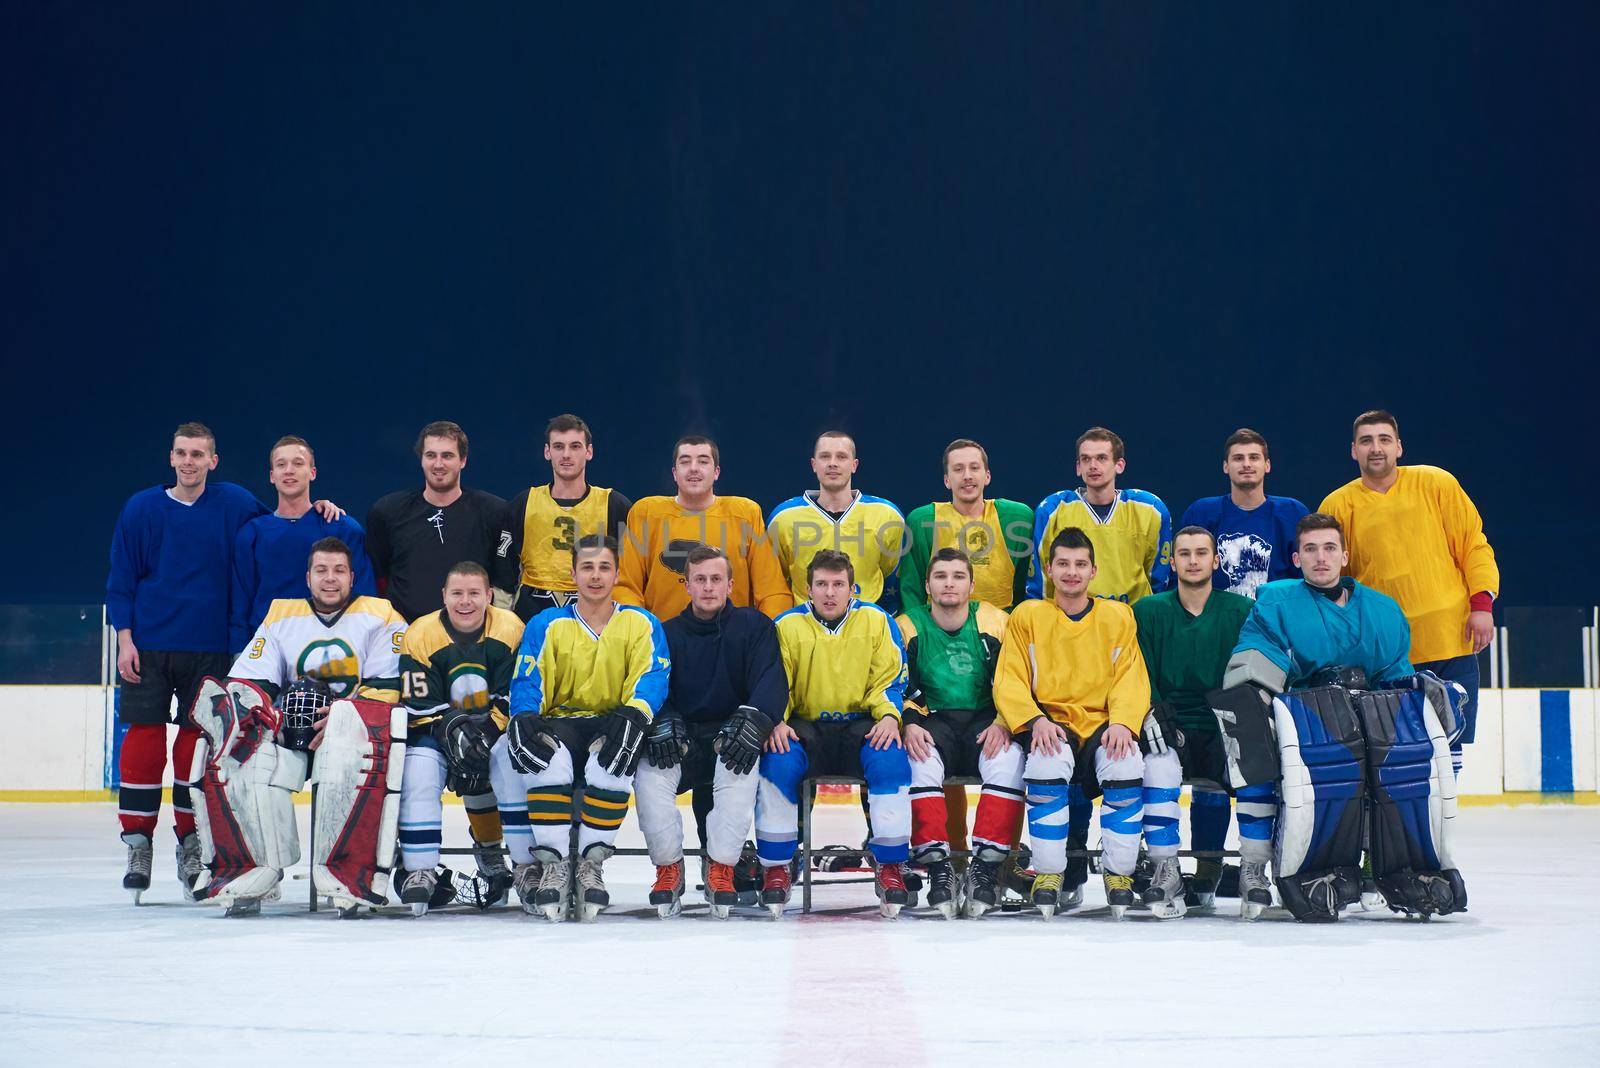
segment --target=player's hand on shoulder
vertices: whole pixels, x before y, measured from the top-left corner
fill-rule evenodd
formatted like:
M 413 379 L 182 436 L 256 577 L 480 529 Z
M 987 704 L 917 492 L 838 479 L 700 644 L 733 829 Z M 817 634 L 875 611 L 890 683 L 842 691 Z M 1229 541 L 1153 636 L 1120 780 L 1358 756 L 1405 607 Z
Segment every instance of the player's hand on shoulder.
M 885 750 L 901 744 L 900 727 L 899 721 L 891 716 L 884 716 L 876 722 L 867 735 L 867 743 L 875 750 Z
M 327 522 L 333 522 L 343 517 L 347 513 L 331 500 L 319 499 L 313 503 L 314 510 Z

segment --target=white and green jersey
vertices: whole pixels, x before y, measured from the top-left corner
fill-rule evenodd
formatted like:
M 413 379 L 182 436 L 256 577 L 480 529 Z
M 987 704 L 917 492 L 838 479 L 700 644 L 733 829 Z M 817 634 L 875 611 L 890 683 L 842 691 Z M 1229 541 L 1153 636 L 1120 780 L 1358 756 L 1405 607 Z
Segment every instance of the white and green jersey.
M 274 599 L 262 624 L 230 670 L 231 677 L 267 683 L 274 691 L 301 677 L 314 677 L 327 684 L 334 698 L 360 697 L 396 703 L 399 699 L 400 656 L 407 624 L 388 600 L 360 595 L 334 616 L 320 616 L 308 599 Z

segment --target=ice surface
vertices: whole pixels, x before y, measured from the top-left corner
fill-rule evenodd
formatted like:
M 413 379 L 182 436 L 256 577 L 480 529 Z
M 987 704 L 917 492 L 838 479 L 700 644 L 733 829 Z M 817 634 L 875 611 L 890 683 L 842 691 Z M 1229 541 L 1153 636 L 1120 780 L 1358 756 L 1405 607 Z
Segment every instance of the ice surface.
M 1600 807 L 1465 808 L 1459 856 L 1473 911 L 1425 924 L 1360 913 L 1332 926 L 1298 926 L 1276 909 L 1252 926 L 1218 914 L 1171 921 L 1064 916 L 1049 925 L 1024 914 L 954 922 L 908 915 L 893 923 L 877 919 L 866 885 L 819 889 L 817 914 L 711 920 L 698 899 L 683 917 L 665 922 L 644 911 L 651 871 L 645 858 L 614 858 L 606 868 L 619 913 L 589 925 L 551 925 L 514 909 L 346 920 L 306 912 L 303 881 L 286 884 L 292 901 L 267 906 L 257 919 L 226 919 L 217 908 L 183 903 L 173 874 L 172 837 L 164 812 L 148 904 L 135 909 L 120 884 L 123 855 L 112 805 L 0 805 L 0 1063 L 236 1066 L 334 1063 L 413 1066 L 594 1063 L 795 1065 L 1056 1062 L 1202 1064 L 1600 1064 Z M 819 807 L 819 840 L 859 841 L 861 815 L 851 806 Z M 446 808 L 446 842 L 467 843 L 463 810 Z M 620 844 L 641 844 L 631 816 Z M 1104 901 L 1091 881 L 1088 907 Z

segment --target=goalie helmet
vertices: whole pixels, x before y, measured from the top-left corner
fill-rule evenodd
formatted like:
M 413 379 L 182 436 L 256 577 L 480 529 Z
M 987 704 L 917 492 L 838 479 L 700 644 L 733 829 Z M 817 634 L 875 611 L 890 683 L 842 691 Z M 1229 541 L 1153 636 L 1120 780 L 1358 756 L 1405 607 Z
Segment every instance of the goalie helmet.
M 326 683 L 314 677 L 302 676 L 287 686 L 278 696 L 274 704 L 282 715 L 281 744 L 286 748 L 298 751 L 308 751 L 315 732 L 315 722 L 332 702 L 332 694 Z

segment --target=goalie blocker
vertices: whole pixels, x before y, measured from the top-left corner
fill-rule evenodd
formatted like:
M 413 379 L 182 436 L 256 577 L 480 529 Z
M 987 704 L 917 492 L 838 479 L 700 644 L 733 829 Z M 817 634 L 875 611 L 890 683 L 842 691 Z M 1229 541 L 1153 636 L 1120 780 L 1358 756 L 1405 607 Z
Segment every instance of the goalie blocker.
M 189 717 L 204 739 L 196 751 L 192 780 L 201 784 L 202 797 L 196 811 L 205 868 L 195 893 L 234 912 L 249 912 L 278 897 L 283 871 L 301 859 L 292 795 L 306 784 L 308 754 L 281 745 L 283 715 L 255 682 L 205 678 Z M 313 825 L 312 875 L 317 894 L 331 898 L 340 911 L 384 904 L 395 855 L 398 797 L 406 728 L 405 711 L 376 700 L 336 700 L 327 707 L 328 721 L 315 760 L 318 789 Z
M 1393 909 L 1425 917 L 1466 910 L 1467 892 L 1449 852 L 1457 809 L 1448 738 L 1459 722 L 1449 686 L 1425 673 L 1394 682 L 1392 689 L 1350 691 L 1338 686 L 1323 686 L 1272 696 L 1248 682 L 1208 694 L 1224 736 L 1232 789 L 1281 779 L 1273 868 L 1283 905 L 1301 922 L 1333 922 L 1343 907 L 1360 899 L 1362 840 L 1367 841 L 1374 878 Z

